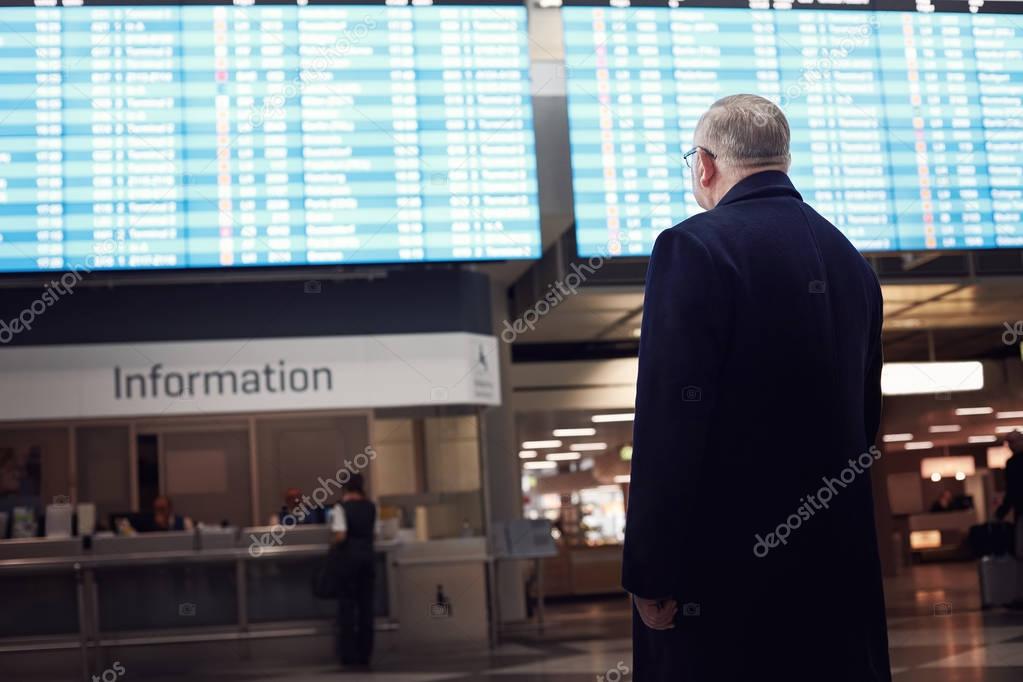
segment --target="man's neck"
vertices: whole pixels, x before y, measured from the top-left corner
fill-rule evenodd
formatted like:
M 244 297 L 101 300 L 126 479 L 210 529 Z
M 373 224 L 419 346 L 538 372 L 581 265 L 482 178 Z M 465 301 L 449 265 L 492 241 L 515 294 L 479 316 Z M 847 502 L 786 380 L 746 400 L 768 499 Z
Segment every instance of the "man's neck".
M 768 171 L 776 171 L 787 173 L 787 167 L 780 165 L 771 165 L 767 166 L 759 166 L 752 168 L 746 168 L 734 170 L 723 177 L 719 187 L 714 189 L 713 198 L 713 205 L 717 206 L 720 201 L 738 184 L 744 180 L 754 175 Z

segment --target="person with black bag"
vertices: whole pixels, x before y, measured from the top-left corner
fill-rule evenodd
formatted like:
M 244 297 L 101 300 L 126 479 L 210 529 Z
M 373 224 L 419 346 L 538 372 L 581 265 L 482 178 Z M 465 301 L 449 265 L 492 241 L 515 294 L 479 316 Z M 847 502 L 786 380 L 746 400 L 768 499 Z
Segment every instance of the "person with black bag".
M 1023 540 L 1019 535 L 1023 529 L 1023 484 L 1023 432 L 1017 430 L 1008 434 L 1005 439 L 1005 444 L 1009 447 L 1013 454 L 1007 461 L 1005 466 L 1006 492 L 1002 503 L 995 512 L 997 519 L 1002 520 L 1008 515 L 1009 511 L 1013 511 L 1016 523 L 1016 551 L 1017 557 L 1023 558 Z
M 337 616 L 337 653 L 343 667 L 369 666 L 373 646 L 375 606 L 374 592 L 375 572 L 374 535 L 376 516 L 376 505 L 366 497 L 363 477 L 359 474 L 353 474 L 343 487 L 341 503 L 332 508 L 331 529 L 333 533 L 333 544 L 329 557 L 331 579 L 336 580 Z
M 1018 562 L 1016 574 L 1016 598 L 1011 606 L 1018 608 L 1023 607 L 1023 564 L 1023 538 L 1023 432 L 1017 430 L 1008 434 L 1005 439 L 1005 444 L 1009 447 L 1013 454 L 1006 463 L 1005 469 L 1006 487 L 1005 495 L 1002 503 L 995 512 L 995 516 L 1000 520 L 1004 519 L 1010 510 L 1014 512 L 1015 528 L 1015 554 Z

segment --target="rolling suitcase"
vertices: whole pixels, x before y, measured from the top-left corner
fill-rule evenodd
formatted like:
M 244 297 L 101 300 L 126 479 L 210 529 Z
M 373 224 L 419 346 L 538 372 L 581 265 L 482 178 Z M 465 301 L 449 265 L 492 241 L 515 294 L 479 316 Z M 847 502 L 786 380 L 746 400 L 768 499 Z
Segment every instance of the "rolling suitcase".
M 982 604 L 984 608 L 1003 606 L 1013 602 L 1016 598 L 1018 561 L 1015 557 L 1004 555 L 1000 556 L 986 556 L 980 559 L 979 566 L 979 573 Z
M 975 558 L 992 555 L 1012 555 L 1014 551 L 1014 524 L 992 521 L 987 523 L 975 525 L 969 529 L 968 542 Z

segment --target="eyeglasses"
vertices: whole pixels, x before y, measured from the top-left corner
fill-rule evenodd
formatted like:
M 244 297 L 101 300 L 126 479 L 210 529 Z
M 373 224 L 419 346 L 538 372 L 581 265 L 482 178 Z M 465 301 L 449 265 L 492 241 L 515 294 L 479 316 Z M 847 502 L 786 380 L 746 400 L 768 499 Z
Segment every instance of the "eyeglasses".
M 687 168 L 692 169 L 693 167 L 692 157 L 697 154 L 700 150 L 704 151 L 711 159 L 716 159 L 716 155 L 712 152 L 704 147 L 700 146 L 694 146 L 692 149 L 685 153 L 682 157 L 686 164 Z

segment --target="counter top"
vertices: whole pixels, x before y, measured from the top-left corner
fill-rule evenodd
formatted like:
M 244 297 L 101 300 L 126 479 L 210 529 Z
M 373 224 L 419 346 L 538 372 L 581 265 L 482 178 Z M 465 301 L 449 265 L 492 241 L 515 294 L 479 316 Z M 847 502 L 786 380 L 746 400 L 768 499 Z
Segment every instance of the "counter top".
M 78 551 L 70 551 L 55 557 L 46 546 L 46 539 L 36 539 L 44 542 L 20 545 L 17 557 L 0 559 L 0 572 L 43 571 L 58 571 L 130 564 L 137 565 L 231 562 L 239 560 L 256 561 L 285 557 L 300 557 L 324 554 L 328 543 L 322 542 L 262 547 L 259 553 L 251 552 L 248 545 L 227 548 L 183 549 L 177 547 L 166 549 L 153 548 L 154 543 L 146 543 L 150 548 L 140 551 L 133 547 L 132 537 L 122 538 L 112 537 L 104 539 L 111 545 L 100 551 L 81 549 L 80 544 L 74 543 Z M 377 552 L 392 552 L 401 547 L 401 542 L 396 540 L 376 541 L 375 548 Z M 68 540 L 53 540 L 65 549 L 69 549 Z M 178 545 L 174 538 L 166 538 L 169 546 Z M 33 556 L 32 549 L 39 549 L 39 555 Z M 0 543 L 0 550 L 5 548 Z
M 207 543 L 205 535 L 186 532 L 126 536 L 95 536 L 90 550 L 83 549 L 79 539 L 56 539 L 38 538 L 0 542 L 0 573 L 21 572 L 54 572 L 115 566 L 254 561 L 322 555 L 327 550 L 330 534 L 325 527 L 300 529 L 278 543 L 267 544 L 253 543 L 252 538 L 263 536 L 266 528 L 248 528 L 223 534 L 231 537 Z M 390 554 L 393 562 L 400 565 L 417 565 L 447 563 L 486 562 L 491 559 L 485 537 L 470 537 L 405 543 L 397 539 L 375 541 L 376 552 Z M 194 548 L 198 541 L 202 548 Z

